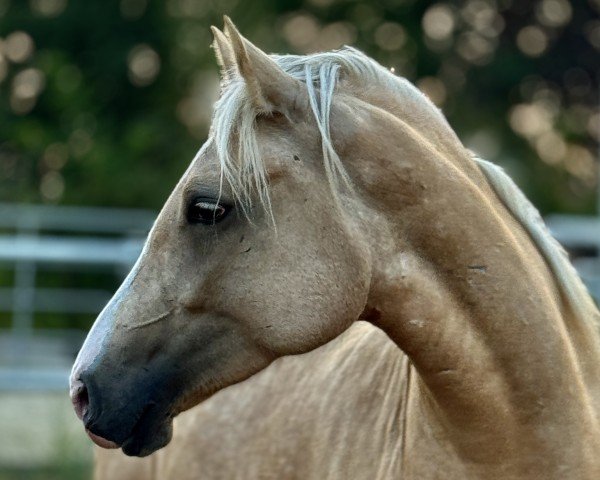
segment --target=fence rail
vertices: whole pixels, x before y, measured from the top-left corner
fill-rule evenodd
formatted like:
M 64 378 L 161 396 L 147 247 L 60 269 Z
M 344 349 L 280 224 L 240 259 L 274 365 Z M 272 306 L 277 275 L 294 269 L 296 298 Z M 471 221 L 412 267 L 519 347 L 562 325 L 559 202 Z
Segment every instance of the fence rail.
M 84 337 L 84 332 L 61 330 L 51 332 L 34 329 L 35 313 L 86 314 L 98 313 L 113 293 L 95 288 L 49 288 L 38 285 L 39 272 L 50 268 L 66 272 L 99 269 L 110 272 L 118 279 L 123 277 L 138 257 L 146 235 L 154 220 L 155 213 L 143 210 L 78 207 L 60 207 L 0 204 L 0 267 L 13 271 L 12 286 L 0 288 L 0 312 L 10 312 L 10 328 L 0 329 L 0 390 L 46 390 L 65 389 L 71 362 Z

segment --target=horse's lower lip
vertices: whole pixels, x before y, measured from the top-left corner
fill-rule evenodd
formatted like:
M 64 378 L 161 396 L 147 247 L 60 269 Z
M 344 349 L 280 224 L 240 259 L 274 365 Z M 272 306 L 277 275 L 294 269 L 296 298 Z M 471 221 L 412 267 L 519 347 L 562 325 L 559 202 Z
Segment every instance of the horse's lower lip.
M 110 441 L 91 432 L 90 430 L 86 429 L 86 432 L 90 438 L 94 443 L 100 447 L 107 449 L 114 449 L 119 448 L 119 444 L 118 446 L 115 442 Z
M 150 405 L 145 408 L 140 417 L 127 438 L 119 443 L 107 439 L 94 433 L 87 428 L 85 430 L 90 439 L 98 446 L 107 449 L 114 449 L 121 448 L 126 455 L 133 456 L 145 456 L 164 446 L 170 441 L 172 433 L 172 421 L 173 415 L 154 415 L 155 405 Z

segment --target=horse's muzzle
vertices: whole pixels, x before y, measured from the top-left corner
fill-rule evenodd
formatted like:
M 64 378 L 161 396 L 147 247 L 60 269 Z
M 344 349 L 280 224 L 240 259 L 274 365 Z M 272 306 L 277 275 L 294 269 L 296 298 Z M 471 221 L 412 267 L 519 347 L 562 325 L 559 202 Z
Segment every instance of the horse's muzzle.
M 136 389 L 133 381 L 127 387 L 117 380 L 110 388 L 99 388 L 96 382 L 97 372 L 93 372 L 89 369 L 71 379 L 70 394 L 76 415 L 84 424 L 86 432 L 92 441 L 98 446 L 111 449 L 122 448 L 127 455 L 145 456 L 166 445 L 170 440 L 172 433 L 172 419 L 165 409 L 142 393 L 148 389 Z

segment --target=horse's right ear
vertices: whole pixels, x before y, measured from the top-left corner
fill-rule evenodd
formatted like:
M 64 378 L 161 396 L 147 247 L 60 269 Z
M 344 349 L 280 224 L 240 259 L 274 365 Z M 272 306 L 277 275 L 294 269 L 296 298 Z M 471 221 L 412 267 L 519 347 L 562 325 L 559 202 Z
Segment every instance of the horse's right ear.
M 285 114 L 293 108 L 296 103 L 298 95 L 302 94 L 302 84 L 281 69 L 273 59 L 242 36 L 229 18 L 224 16 L 226 40 L 228 40 L 237 70 L 245 82 L 255 108 L 262 113 L 280 112 Z M 214 40 L 219 46 L 222 56 L 224 49 L 219 44 L 224 41 L 217 33 Z

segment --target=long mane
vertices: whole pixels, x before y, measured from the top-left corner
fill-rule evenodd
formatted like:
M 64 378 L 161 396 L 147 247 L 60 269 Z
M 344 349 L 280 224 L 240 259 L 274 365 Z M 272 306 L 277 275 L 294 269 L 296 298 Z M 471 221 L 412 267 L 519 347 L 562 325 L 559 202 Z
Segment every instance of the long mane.
M 447 126 L 445 119 L 439 110 L 409 82 L 395 75 L 361 52 L 351 47 L 344 47 L 340 50 L 306 55 L 271 55 L 272 59 L 289 75 L 306 84 L 310 105 L 321 136 L 324 166 L 328 181 L 335 195 L 341 183 L 351 188 L 351 183 L 341 160 L 334 149 L 329 126 L 330 113 L 334 93 L 341 75 L 352 78 L 354 82 L 376 83 L 419 109 L 427 112 Z M 253 107 L 243 78 L 231 74 L 222 86 L 222 94 L 215 106 L 211 131 L 221 168 L 222 179 L 228 183 L 235 198 L 244 209 L 249 208 L 256 193 L 260 203 L 270 212 L 271 210 L 265 167 L 260 156 L 255 129 L 257 114 Z M 500 199 L 509 211 L 524 227 L 550 267 L 561 291 L 575 315 L 583 321 L 594 323 L 596 328 L 600 328 L 600 313 L 564 250 L 550 234 L 537 210 L 501 168 L 487 161 L 475 158 L 479 166 Z
M 597 330 L 600 326 L 600 313 L 596 307 L 587 289 L 570 261 L 566 252 L 551 234 L 545 224 L 538 211 L 531 203 L 510 177 L 506 174 L 502 168 L 488 161 L 475 157 L 475 160 L 499 198 L 516 220 L 523 226 L 549 266 L 562 293 L 577 317 L 583 321 L 593 323 Z

